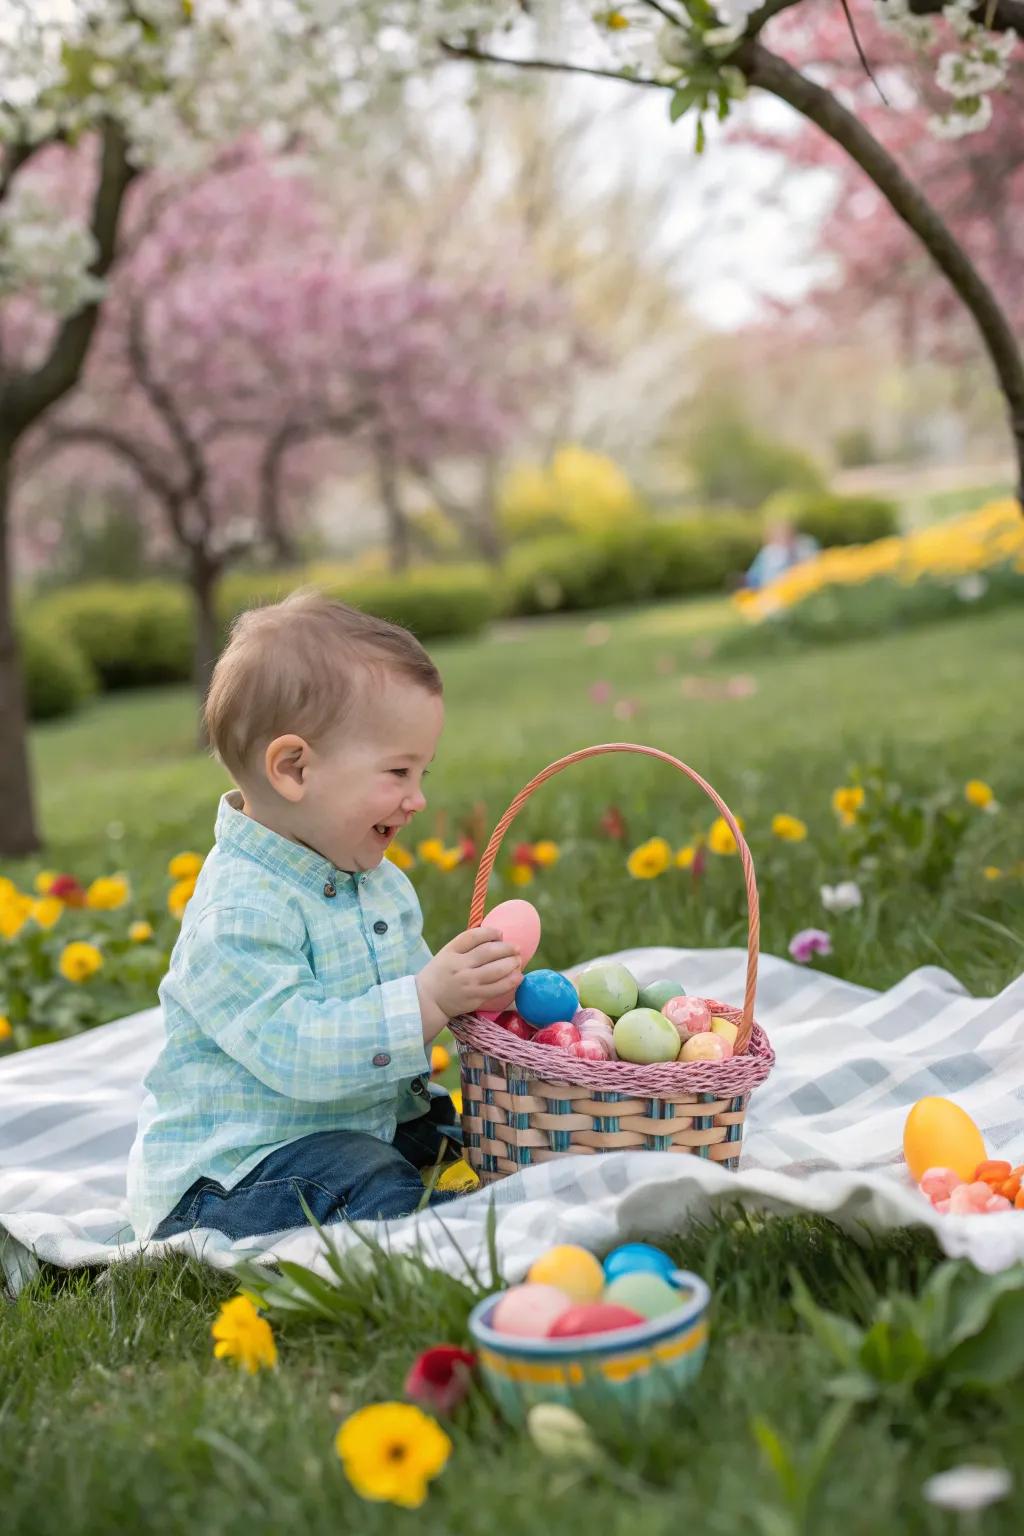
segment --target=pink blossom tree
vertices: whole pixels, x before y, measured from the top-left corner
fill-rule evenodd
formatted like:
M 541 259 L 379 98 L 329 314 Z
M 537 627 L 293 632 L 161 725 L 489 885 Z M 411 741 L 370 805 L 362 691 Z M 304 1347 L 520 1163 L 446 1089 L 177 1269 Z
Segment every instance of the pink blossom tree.
M 557 308 L 543 296 L 515 293 L 501 277 L 455 281 L 421 273 L 410 259 L 372 260 L 338 248 L 307 182 L 261 156 L 240 152 L 186 190 L 147 176 L 138 182 L 125 223 L 125 251 L 114 267 L 97 337 L 78 387 L 25 441 L 20 461 L 26 479 L 44 474 L 51 487 L 65 478 L 128 472 L 156 520 L 154 532 L 178 551 L 196 602 L 196 684 L 203 692 L 218 648 L 216 585 L 229 564 L 264 547 L 285 555 L 311 488 L 329 464 L 374 466 L 390 526 L 393 567 L 409 562 L 408 530 L 399 499 L 402 471 L 426 475 L 445 458 L 486 458 L 499 450 L 558 372 Z

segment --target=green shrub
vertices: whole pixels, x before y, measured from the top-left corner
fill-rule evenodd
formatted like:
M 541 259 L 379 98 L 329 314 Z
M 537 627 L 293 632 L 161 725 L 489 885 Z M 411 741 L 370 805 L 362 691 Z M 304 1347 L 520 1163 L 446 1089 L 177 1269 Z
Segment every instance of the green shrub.
M 192 672 L 194 624 L 191 599 L 186 588 L 170 581 L 153 581 L 135 584 L 97 583 L 65 589 L 39 600 L 30 611 L 40 619 L 68 633 L 92 665 L 105 691 L 187 680 Z
M 516 549 L 510 555 L 505 572 L 505 608 L 509 613 L 522 615 L 563 610 L 584 610 L 723 588 L 732 576 L 747 568 L 762 539 L 757 520 L 739 515 L 722 515 L 652 523 L 595 535 L 543 539 Z
M 826 487 L 822 472 L 812 459 L 796 448 L 761 437 L 745 421 L 720 415 L 695 432 L 690 443 L 688 456 L 696 495 L 705 502 L 752 509 L 758 507 L 778 491 L 823 493 Z
M 29 716 L 34 720 L 52 719 L 75 711 L 95 692 L 96 679 L 88 660 L 67 633 L 55 626 L 33 619 L 19 626 L 19 640 Z
M 868 496 L 845 496 L 827 492 L 806 494 L 781 492 L 770 498 L 764 505 L 763 516 L 766 523 L 780 519 L 791 521 L 800 531 L 814 537 L 822 547 L 857 545 L 888 537 L 898 532 L 899 518 L 897 504 L 885 499 Z
M 218 608 L 226 624 L 246 608 L 280 600 L 298 587 L 312 586 L 364 610 L 407 627 L 422 641 L 457 635 L 471 635 L 480 632 L 498 611 L 501 584 L 493 571 L 482 565 L 448 565 L 415 569 L 404 575 L 386 576 L 355 571 L 350 566 L 314 565 L 305 570 L 231 574 L 222 584 Z

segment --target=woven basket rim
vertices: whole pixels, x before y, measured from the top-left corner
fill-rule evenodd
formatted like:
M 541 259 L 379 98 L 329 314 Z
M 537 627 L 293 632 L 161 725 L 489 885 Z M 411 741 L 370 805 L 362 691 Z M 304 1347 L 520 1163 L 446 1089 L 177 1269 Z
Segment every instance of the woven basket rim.
M 681 1092 L 708 1093 L 729 1097 L 751 1090 L 766 1080 L 776 1060 L 765 1031 L 755 1021 L 747 1051 L 722 1062 L 636 1064 L 619 1061 L 591 1062 L 573 1056 L 555 1045 L 537 1045 L 473 1014 L 451 1020 L 450 1027 L 461 1054 L 472 1049 L 507 1065 L 525 1070 L 537 1081 L 605 1091 L 668 1098 Z M 711 999 L 703 999 L 714 1014 L 739 1025 L 743 1013 Z

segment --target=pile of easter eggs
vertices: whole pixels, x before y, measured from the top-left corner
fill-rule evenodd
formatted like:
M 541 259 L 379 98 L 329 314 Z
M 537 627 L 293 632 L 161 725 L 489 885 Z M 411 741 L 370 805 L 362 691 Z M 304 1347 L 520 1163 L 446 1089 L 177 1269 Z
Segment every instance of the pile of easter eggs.
M 546 968 L 527 972 L 517 990 L 492 1011 L 480 1014 L 521 1039 L 561 1049 L 578 1058 L 595 1062 L 617 1060 L 638 1064 L 673 1062 L 722 1062 L 732 1056 L 738 1031 L 735 1023 L 713 1014 L 704 1000 L 688 996 L 680 980 L 665 977 L 642 986 L 624 965 L 612 962 L 592 964 L 580 974 L 576 985 L 561 973 Z M 540 943 L 540 918 L 529 902 L 514 899 L 500 904 L 484 918 L 484 926 L 493 928 L 518 949 L 524 970 Z
M 503 1291 L 489 1319 L 493 1331 L 525 1338 L 558 1338 L 582 1337 L 634 1327 L 676 1311 L 689 1301 L 688 1293 L 680 1291 L 672 1281 L 677 1269 L 670 1257 L 655 1246 L 634 1242 L 613 1250 L 602 1263 L 585 1248 L 569 1244 L 555 1247 L 534 1262 L 524 1282 Z

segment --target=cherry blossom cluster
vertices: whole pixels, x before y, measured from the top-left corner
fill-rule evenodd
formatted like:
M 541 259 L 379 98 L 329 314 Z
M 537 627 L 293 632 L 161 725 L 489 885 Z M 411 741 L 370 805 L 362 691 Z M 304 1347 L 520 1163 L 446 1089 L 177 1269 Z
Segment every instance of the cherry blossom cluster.
M 1010 62 L 1018 42 L 1016 32 L 994 33 L 974 19 L 976 0 L 952 0 L 942 8 L 941 18 L 914 15 L 907 0 L 874 0 L 878 19 L 919 51 L 931 53 L 950 33 L 956 45 L 941 52 L 934 77 L 939 88 L 953 99 L 948 109 L 934 114 L 927 120 L 930 132 L 941 139 L 957 139 L 983 131 L 993 120 L 992 94 L 1006 87 Z

